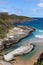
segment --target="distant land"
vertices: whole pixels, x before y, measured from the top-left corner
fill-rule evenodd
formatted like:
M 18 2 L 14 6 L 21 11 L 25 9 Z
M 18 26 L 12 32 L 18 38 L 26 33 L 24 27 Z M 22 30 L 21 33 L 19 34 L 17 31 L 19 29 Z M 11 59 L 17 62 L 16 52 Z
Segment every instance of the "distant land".
M 18 23 L 27 21 L 32 20 L 34 19 L 29 17 L 24 16 L 20 16 L 13 14 L 9 15 L 8 12 L 0 12 L 0 39 L 5 37 L 5 35 L 9 30 L 11 28 L 14 26 L 14 23 Z
M 6 12 L 0 12 L 0 18 L 4 20 L 7 20 L 8 21 L 17 23 L 26 21 L 31 20 L 33 20 L 33 18 L 25 16 L 19 16 L 15 14 L 10 14 Z

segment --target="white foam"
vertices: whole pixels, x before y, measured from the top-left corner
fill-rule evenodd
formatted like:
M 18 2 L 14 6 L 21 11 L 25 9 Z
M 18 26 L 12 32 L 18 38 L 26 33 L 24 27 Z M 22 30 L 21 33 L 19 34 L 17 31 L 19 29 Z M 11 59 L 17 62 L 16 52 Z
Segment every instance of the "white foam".
M 43 30 L 38 30 L 39 32 L 43 32 Z
M 43 30 L 36 30 L 35 34 L 33 35 L 37 38 L 43 38 Z
M 39 38 L 43 38 L 43 35 L 35 35 L 35 37 Z
M 36 29 L 36 32 L 43 32 L 43 30 Z

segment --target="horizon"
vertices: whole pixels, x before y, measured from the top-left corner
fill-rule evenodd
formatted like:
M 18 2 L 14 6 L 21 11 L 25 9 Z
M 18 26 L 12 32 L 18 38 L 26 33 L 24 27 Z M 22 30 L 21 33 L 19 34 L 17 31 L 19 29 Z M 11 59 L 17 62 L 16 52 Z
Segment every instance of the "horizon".
M 36 18 L 37 17 L 43 18 L 43 0 L 36 0 L 38 1 L 34 0 L 17 0 L 19 1 L 15 0 L 1 0 L 0 3 L 0 12 L 8 12 L 10 14 L 15 14 L 19 16 L 24 16 L 31 17 L 35 18 L 34 17 Z

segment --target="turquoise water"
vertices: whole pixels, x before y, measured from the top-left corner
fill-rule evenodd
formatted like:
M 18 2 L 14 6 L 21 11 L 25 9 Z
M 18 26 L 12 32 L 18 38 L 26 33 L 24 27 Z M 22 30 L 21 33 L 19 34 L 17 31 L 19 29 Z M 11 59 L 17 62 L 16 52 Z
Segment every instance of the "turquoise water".
M 31 21 L 25 22 L 23 22 L 16 25 L 27 26 L 29 26 L 35 28 L 37 30 L 34 32 L 32 32 L 32 34 L 26 38 L 20 41 L 17 45 L 20 46 L 23 44 L 21 43 L 28 41 L 32 39 L 40 39 L 40 41 L 43 40 L 43 18 L 36 18 L 36 19 Z M 35 45 L 35 49 L 31 52 L 27 54 L 20 56 L 21 58 L 25 60 L 30 58 L 39 51 L 42 50 L 43 50 L 43 46 L 40 45 L 36 43 L 31 43 Z
M 14 46 L 10 48 L 3 51 L 9 51 L 7 50 L 11 51 L 21 46 L 24 41 L 25 43 L 32 39 L 37 39 L 38 38 L 39 40 L 39 37 L 41 42 L 41 38 L 43 41 L 43 18 L 36 18 L 36 19 L 31 21 L 25 22 L 19 23 L 21 24 L 16 24 L 16 25 L 29 26 L 35 28 L 37 30 L 35 32 L 31 32 L 33 33 L 29 36 L 25 38 L 18 43 L 17 42 L 16 46 L 12 45 Z M 31 43 L 35 45 L 35 49 L 29 53 L 24 55 L 20 56 L 21 59 L 25 60 L 30 58 L 38 52 L 38 51 L 43 50 L 43 46 L 36 43 Z M 4 55 L 4 52 L 3 53 Z
M 22 22 L 16 25 L 27 26 L 29 26 L 35 28 L 36 30 L 37 31 L 33 32 L 29 38 L 34 38 L 35 37 L 40 38 L 38 37 L 43 38 L 43 18 L 37 18 L 31 21 Z

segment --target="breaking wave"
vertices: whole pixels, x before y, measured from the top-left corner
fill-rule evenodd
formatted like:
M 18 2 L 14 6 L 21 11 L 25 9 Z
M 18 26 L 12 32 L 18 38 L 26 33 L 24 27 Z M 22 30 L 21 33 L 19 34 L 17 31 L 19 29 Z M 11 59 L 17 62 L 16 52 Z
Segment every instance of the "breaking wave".
M 43 30 L 36 30 L 35 34 L 33 35 L 37 38 L 43 38 Z

